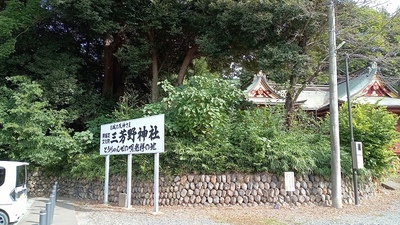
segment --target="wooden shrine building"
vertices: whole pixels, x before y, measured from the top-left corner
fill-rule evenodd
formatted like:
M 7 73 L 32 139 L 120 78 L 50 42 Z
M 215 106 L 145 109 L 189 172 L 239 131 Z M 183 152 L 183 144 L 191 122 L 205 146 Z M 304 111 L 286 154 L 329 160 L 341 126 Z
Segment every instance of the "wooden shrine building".
M 349 92 L 352 103 L 359 104 L 375 104 L 387 108 L 387 110 L 400 116 L 400 100 L 398 91 L 383 77 L 375 62 L 369 67 L 352 74 L 349 80 Z M 280 89 L 273 82 L 269 82 L 265 75 L 260 72 L 254 76 L 252 83 L 244 91 L 248 100 L 258 105 L 269 105 L 284 104 L 285 100 L 285 91 Z M 300 93 L 295 104 L 304 110 L 318 116 L 322 116 L 329 112 L 329 85 L 308 85 Z M 338 97 L 339 105 L 347 101 L 347 96 L 346 79 L 338 80 Z M 395 151 L 397 155 L 400 155 L 400 142 Z M 400 133 L 400 119 L 397 125 L 397 129 Z

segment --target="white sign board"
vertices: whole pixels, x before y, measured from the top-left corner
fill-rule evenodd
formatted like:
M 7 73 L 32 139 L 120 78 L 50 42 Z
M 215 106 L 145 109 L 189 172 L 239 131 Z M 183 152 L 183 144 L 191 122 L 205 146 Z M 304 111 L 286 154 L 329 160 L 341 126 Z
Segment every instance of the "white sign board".
M 351 142 L 352 155 L 353 163 L 353 169 L 360 169 L 364 168 L 363 157 L 362 142 L 353 142 L 355 141 Z
M 131 154 L 154 153 L 164 152 L 164 114 L 159 115 L 130 120 L 107 124 L 101 126 L 100 147 L 100 155 L 112 155 Z
M 285 190 L 288 191 L 295 191 L 295 185 L 294 172 L 286 172 L 284 173 L 285 179 Z

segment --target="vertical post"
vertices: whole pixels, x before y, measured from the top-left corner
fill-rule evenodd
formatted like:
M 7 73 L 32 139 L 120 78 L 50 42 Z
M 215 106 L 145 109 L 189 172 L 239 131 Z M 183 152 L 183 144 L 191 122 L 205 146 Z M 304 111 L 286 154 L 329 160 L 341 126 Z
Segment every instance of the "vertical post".
M 55 191 L 55 199 L 57 202 L 57 195 L 58 183 L 56 180 L 55 183 L 53 187 L 53 188 Z
M 50 225 L 51 223 L 50 224 L 51 220 L 51 206 L 52 208 L 51 204 L 50 199 L 47 203 L 46 201 L 46 211 L 45 209 L 46 213 L 46 225 Z
M 54 198 L 56 202 L 57 200 L 57 189 L 55 183 L 53 186 L 52 193 L 54 194 Z
M 158 213 L 159 207 L 159 153 L 155 153 L 154 156 L 154 213 Z
M 329 81 L 330 99 L 330 129 L 331 151 L 331 168 L 332 190 L 332 203 L 333 207 L 338 208 L 342 208 L 341 172 L 340 159 L 340 152 L 339 129 L 338 104 L 337 75 L 336 58 L 336 53 L 335 12 L 334 4 L 333 0 L 330 0 L 328 17 L 329 25 L 329 71 L 330 77 Z
M 41 210 L 39 214 L 39 225 L 47 225 L 46 218 L 46 211 L 42 210 Z
M 53 207 L 54 209 L 56 205 L 56 192 L 54 188 L 53 188 L 51 192 L 50 198 L 51 197 L 52 197 L 52 201 Z
M 349 80 L 348 61 L 349 57 L 347 54 L 345 59 L 346 69 L 346 86 L 347 92 L 348 112 L 349 125 L 350 133 L 350 143 L 351 145 L 354 141 L 354 138 L 352 122 L 352 116 L 351 103 L 349 87 Z M 353 179 L 354 191 L 355 205 L 358 206 L 359 204 L 358 190 L 357 177 L 357 169 L 353 167 Z M 353 164 L 351 165 L 354 165 L 354 158 L 352 153 L 352 158 Z
M 131 207 L 131 193 L 132 175 L 132 154 L 130 154 L 128 155 L 127 170 L 127 194 L 126 207 L 129 208 Z
M 54 207 L 56 206 L 57 197 L 57 193 L 55 188 L 53 188 L 52 193 L 54 195 L 53 199 Z
M 48 222 L 49 225 L 53 223 L 54 214 L 55 210 L 55 197 L 52 191 L 52 194 L 50 196 L 50 212 L 51 210 L 50 217 L 50 222 Z
M 108 200 L 109 184 L 109 169 L 110 155 L 106 155 L 105 166 L 105 175 L 104 192 L 104 204 L 108 204 Z

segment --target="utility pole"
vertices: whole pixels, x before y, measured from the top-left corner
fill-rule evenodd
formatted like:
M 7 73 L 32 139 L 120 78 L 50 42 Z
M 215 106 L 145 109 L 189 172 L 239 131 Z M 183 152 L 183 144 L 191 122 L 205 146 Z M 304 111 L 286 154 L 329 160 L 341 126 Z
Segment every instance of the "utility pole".
M 330 104 L 330 130 L 331 152 L 331 171 L 332 193 L 332 206 L 338 209 L 342 208 L 342 201 L 341 178 L 340 148 L 339 133 L 338 99 L 337 80 L 336 43 L 335 20 L 335 10 L 334 1 L 330 0 L 328 13 L 329 29 L 329 82 Z

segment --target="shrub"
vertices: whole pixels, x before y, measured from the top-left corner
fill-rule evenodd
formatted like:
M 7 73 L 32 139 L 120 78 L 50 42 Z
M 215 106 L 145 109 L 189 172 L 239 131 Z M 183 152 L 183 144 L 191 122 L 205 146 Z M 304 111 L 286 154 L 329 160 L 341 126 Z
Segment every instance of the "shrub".
M 78 147 L 75 141 L 70 135 L 70 131 L 66 128 L 65 124 L 68 119 L 67 111 L 62 109 L 60 110 L 51 109 L 48 103 L 43 96 L 43 91 L 40 85 L 24 76 L 15 76 L 7 78 L 8 83 L 0 87 L 0 157 L 6 159 L 30 162 L 34 166 L 39 166 L 46 168 L 64 170 L 67 164 L 63 162 L 68 161 L 70 156 L 78 152 Z
M 391 149 L 399 140 L 398 137 L 398 133 L 395 129 L 398 118 L 396 115 L 389 112 L 384 107 L 368 104 L 355 104 L 352 108 L 352 119 L 354 138 L 355 141 L 361 141 L 363 145 L 363 154 L 365 171 L 360 171 L 369 174 L 376 178 L 381 178 L 386 176 L 391 170 L 396 157 Z M 348 105 L 344 104 L 340 109 L 339 114 L 340 126 L 339 124 L 340 134 L 340 142 L 343 150 L 351 155 L 351 146 L 348 111 Z
M 168 133 L 175 136 L 186 137 L 211 136 L 216 135 L 215 131 L 217 127 L 222 127 L 229 122 L 230 113 L 235 111 L 236 107 L 243 98 L 243 93 L 235 87 L 227 80 L 216 78 L 211 74 L 205 74 L 202 76 L 195 76 L 190 78 L 187 83 L 176 88 L 166 81 L 162 82 L 162 87 L 169 94 L 160 102 L 164 107 L 164 112 L 166 116 L 166 127 Z

